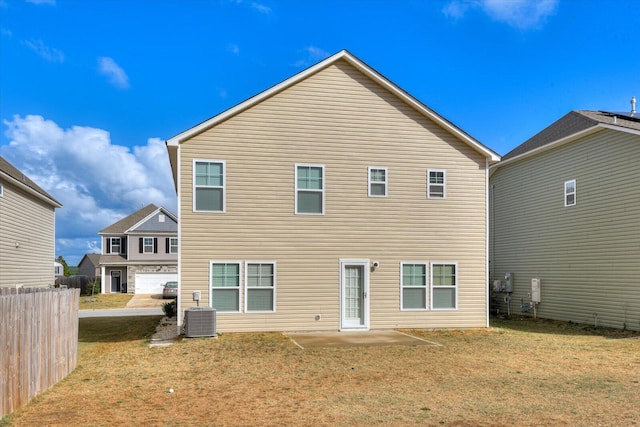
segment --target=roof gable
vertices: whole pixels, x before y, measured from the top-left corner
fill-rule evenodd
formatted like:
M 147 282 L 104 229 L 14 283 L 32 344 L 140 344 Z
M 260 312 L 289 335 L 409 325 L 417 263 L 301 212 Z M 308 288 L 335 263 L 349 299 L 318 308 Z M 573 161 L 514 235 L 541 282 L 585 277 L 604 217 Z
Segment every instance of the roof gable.
M 44 190 L 19 170 L 12 165 L 7 160 L 0 156 L 0 177 L 4 177 L 9 182 L 10 182 L 49 204 L 54 207 L 60 208 L 62 205 L 48 193 Z
M 282 82 L 235 106 L 167 140 L 166 144 L 169 152 L 170 161 L 173 172 L 174 182 L 177 182 L 177 149 L 180 144 L 219 124 L 288 88 L 342 60 L 346 61 L 362 73 L 389 91 L 423 115 L 427 117 L 483 155 L 492 163 L 501 160 L 498 155 L 449 121 L 416 99 L 347 51 L 343 50 Z
M 177 218 L 170 212 L 164 208 L 155 206 L 154 204 L 150 204 L 100 231 L 99 234 L 125 234 L 133 230 L 138 230 L 141 226 L 143 231 L 173 232 L 177 230 Z M 165 223 L 172 228 L 171 224 L 175 224 L 175 230 L 164 229 L 167 227 L 158 225 L 154 229 L 154 224 L 163 224 L 158 220 L 160 214 L 166 215 Z
M 505 155 L 500 165 L 507 161 L 523 156 L 527 154 L 532 154 L 546 148 L 550 148 L 560 143 L 569 142 L 583 135 L 607 128 L 624 132 L 640 133 L 640 118 L 636 118 L 626 114 L 601 111 L 576 110 L 570 112 L 517 147 Z

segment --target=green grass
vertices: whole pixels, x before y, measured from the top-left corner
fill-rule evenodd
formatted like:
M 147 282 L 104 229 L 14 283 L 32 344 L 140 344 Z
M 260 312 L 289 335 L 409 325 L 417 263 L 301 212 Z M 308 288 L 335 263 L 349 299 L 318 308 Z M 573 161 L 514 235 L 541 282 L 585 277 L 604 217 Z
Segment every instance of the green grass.
M 113 309 L 124 308 L 134 295 L 131 294 L 97 294 L 93 296 L 80 296 L 79 310 L 104 309 Z
M 115 317 L 83 318 L 79 319 L 79 328 L 78 339 L 79 343 L 111 343 L 144 339 L 148 339 L 154 332 L 162 316 L 131 316 L 127 317 Z

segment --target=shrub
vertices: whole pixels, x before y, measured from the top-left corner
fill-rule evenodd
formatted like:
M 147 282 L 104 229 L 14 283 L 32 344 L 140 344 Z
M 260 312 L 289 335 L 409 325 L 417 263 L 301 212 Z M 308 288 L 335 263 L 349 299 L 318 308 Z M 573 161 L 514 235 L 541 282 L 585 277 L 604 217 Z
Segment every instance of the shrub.
M 176 302 L 175 300 L 170 302 L 165 303 L 162 305 L 162 309 L 165 315 L 170 318 L 174 317 L 176 314 Z

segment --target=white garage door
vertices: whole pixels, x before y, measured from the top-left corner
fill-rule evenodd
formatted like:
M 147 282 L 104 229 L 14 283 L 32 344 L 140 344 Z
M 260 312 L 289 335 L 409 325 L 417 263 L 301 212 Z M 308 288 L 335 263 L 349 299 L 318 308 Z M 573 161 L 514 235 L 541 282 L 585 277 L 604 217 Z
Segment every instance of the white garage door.
M 173 273 L 152 274 L 150 273 L 140 273 L 135 275 L 135 294 L 161 294 L 163 284 L 168 281 L 177 281 L 177 274 Z

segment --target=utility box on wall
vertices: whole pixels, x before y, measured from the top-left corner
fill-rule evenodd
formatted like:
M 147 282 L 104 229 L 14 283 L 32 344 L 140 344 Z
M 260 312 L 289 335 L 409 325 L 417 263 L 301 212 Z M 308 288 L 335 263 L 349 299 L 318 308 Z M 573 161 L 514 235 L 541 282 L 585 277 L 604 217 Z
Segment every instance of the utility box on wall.
M 505 292 L 510 293 L 514 292 L 513 291 L 513 273 L 505 273 Z
M 531 284 L 532 282 L 531 301 L 534 303 L 540 303 L 541 301 L 541 284 L 540 279 L 536 278 L 532 278 Z

